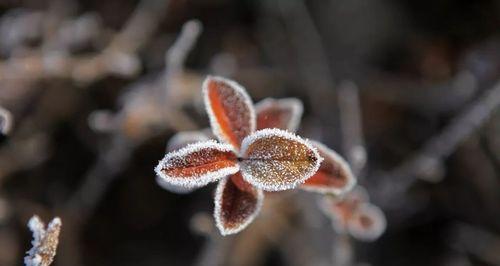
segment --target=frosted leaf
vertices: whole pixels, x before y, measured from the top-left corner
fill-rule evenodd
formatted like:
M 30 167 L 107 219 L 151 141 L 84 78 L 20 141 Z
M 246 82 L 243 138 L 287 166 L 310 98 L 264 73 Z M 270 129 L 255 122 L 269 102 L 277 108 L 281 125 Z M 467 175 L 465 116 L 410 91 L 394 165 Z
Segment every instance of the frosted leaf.
M 303 111 L 303 104 L 299 99 L 295 98 L 276 99 L 268 98 L 261 101 L 254 106 L 257 114 L 257 128 L 258 130 L 266 128 L 276 128 L 290 131 L 291 132 L 295 132 L 299 126 Z
M 205 105 L 209 116 L 212 129 L 214 133 L 221 141 L 232 145 L 238 150 L 243 139 L 254 131 L 256 127 L 256 122 L 255 111 L 251 99 L 244 88 L 236 82 L 219 77 L 208 76 L 203 83 L 203 93 Z
M 236 173 L 220 181 L 216 190 L 214 215 L 217 227 L 222 235 L 226 235 L 238 233 L 251 223 L 259 212 L 262 205 L 264 196 L 262 190 L 254 187 L 250 184 L 244 181 L 240 173 Z
M 336 232 L 341 233 L 345 233 L 347 229 L 348 224 L 352 218 L 358 207 L 362 204 L 366 203 L 369 199 L 365 189 L 359 186 L 348 193 L 344 195 L 344 197 L 340 199 L 329 197 L 324 197 L 320 204 L 321 209 L 327 216 L 331 218 L 333 227 Z
M 350 234 L 354 237 L 359 240 L 366 241 L 374 241 L 382 235 L 386 228 L 386 220 L 385 216 L 381 210 L 376 206 L 372 204 L 368 203 L 363 203 L 358 207 L 350 220 L 348 224 L 348 230 Z
M 23 259 L 26 266 L 47 266 L 51 264 L 56 254 L 56 250 L 58 245 L 60 231 L 62 224 L 60 219 L 56 217 L 49 224 L 46 229 L 44 224 L 39 217 L 35 215 L 30 220 L 28 223 L 28 228 L 33 232 L 32 248 L 27 252 L 27 256 Z
M 294 188 L 312 176 L 318 169 L 320 164 L 323 159 L 315 148 L 307 141 L 287 131 L 276 129 L 264 129 L 258 131 L 244 139 L 242 146 L 240 167 L 244 179 L 251 184 L 266 191 L 279 191 Z
M 206 141 L 189 145 L 182 149 L 166 154 L 156 167 L 154 172 L 166 182 L 174 185 L 178 185 L 188 187 L 200 187 L 228 175 L 238 172 L 239 168 L 236 156 L 232 150 L 232 146 L 225 144 L 221 144 L 214 141 Z
M 341 195 L 351 190 L 356 183 L 356 179 L 353 174 L 347 162 L 337 153 L 319 142 L 311 141 L 314 147 L 316 147 L 320 154 L 324 159 L 320 166 L 319 170 L 301 186 L 302 189 L 314 192 L 325 193 L 331 193 L 335 195 Z
M 210 139 L 209 138 L 206 134 L 201 131 L 182 131 L 184 132 L 179 132 L 174 135 L 174 136 L 170 138 L 167 144 L 167 152 L 169 152 L 177 150 L 182 148 L 190 144 L 191 144 L 202 141 L 207 141 Z
M 13 120 L 12 115 L 8 110 L 0 106 L 0 134 L 7 135 L 9 134 L 12 129 L 13 124 Z

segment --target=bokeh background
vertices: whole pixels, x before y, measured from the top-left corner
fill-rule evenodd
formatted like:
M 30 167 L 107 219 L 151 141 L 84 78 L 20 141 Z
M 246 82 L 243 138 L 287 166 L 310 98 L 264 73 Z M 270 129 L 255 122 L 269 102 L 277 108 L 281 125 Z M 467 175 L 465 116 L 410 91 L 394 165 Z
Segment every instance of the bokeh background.
M 0 105 L 12 113 L 15 126 L 0 139 L 0 265 L 22 265 L 24 253 L 30 248 L 31 235 L 25 224 L 34 213 L 46 220 L 60 216 L 64 224 L 55 265 L 341 265 L 345 255 L 349 265 L 500 265 L 500 110 L 500 2 L 491 0 L 464 1 L 448 0 L 262 0 L 258 1 L 202 0 L 87 0 L 0 0 Z M 223 75 L 242 83 L 256 102 L 267 97 L 300 97 L 306 110 L 298 134 L 324 142 L 352 162 L 361 183 L 369 192 L 373 202 L 384 210 L 388 223 L 385 235 L 370 244 L 339 236 L 316 205 L 318 196 L 296 191 L 268 201 L 257 221 L 239 235 L 222 238 L 214 228 L 212 216 L 214 184 L 188 194 L 174 194 L 157 186 L 153 168 L 164 154 L 167 141 L 178 131 L 202 129 L 209 126 L 200 95 L 202 81 L 207 74 Z

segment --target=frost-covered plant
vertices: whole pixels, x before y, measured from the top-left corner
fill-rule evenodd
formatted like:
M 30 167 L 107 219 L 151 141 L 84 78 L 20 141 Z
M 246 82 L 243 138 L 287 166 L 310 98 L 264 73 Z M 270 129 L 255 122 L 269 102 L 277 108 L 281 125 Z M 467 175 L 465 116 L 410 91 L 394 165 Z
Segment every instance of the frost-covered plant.
M 319 143 L 303 139 L 293 133 L 298 126 L 302 112 L 302 104 L 297 99 L 285 99 L 281 100 L 267 99 L 254 106 L 245 89 L 236 82 L 220 77 L 208 77 L 203 84 L 203 95 L 213 134 L 221 141 L 206 140 L 206 134 L 181 133 L 184 137 L 177 137 L 175 143 L 171 142 L 169 146 L 177 147 L 184 141 L 190 144 L 183 148 L 170 152 L 160 161 L 155 170 L 158 175 L 158 182 L 167 189 L 185 192 L 208 184 L 212 182 L 219 181 L 216 191 L 214 215 L 218 229 L 224 235 L 237 233 L 251 223 L 260 210 L 264 196 L 263 191 L 281 191 L 300 187 L 307 190 L 338 195 L 351 189 L 355 180 L 348 165 L 338 154 Z M 201 141 L 193 143 L 198 136 Z
M 358 186 L 348 193 L 341 199 L 336 199 L 331 197 L 325 196 L 320 203 L 322 209 L 327 216 L 331 218 L 333 227 L 336 232 L 342 234 L 348 234 L 357 239 L 363 241 L 374 241 L 382 235 L 386 228 L 386 219 L 384 213 L 376 206 L 369 202 L 369 197 L 365 189 L 360 186 Z
M 47 266 L 51 264 L 56 254 L 59 238 L 60 231 L 62 224 L 60 219 L 56 217 L 49 223 L 46 228 L 45 225 L 39 217 L 35 215 L 29 220 L 28 225 L 29 229 L 33 232 L 32 248 L 27 252 L 27 255 L 24 260 L 26 266 Z

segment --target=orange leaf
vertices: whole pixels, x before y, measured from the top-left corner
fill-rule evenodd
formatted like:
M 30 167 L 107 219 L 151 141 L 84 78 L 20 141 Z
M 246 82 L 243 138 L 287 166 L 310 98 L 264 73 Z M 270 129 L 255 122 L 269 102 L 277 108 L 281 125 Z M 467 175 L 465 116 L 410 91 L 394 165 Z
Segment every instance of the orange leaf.
M 215 206 L 214 215 L 216 220 L 216 224 L 222 235 L 234 234 L 242 230 L 252 222 L 260 210 L 263 200 L 263 194 L 262 190 L 256 188 L 245 182 L 239 172 L 220 181 L 217 187 L 215 201 Z
M 189 145 L 184 148 L 167 154 L 159 163 L 155 169 L 156 173 L 166 182 L 175 185 L 179 185 L 189 187 L 200 187 L 228 175 L 238 172 L 239 168 L 236 156 L 233 152 L 231 146 L 226 144 L 221 144 L 214 141 L 206 141 Z
M 222 141 L 232 145 L 238 150 L 243 139 L 255 130 L 255 111 L 251 100 L 243 87 L 237 83 L 233 81 L 218 77 L 213 77 L 209 76 L 203 83 L 203 89 L 204 99 L 208 114 L 210 118 L 210 124 L 215 135 Z
M 314 147 L 318 149 L 319 153 L 324 159 L 320 166 L 319 170 L 310 178 L 305 181 L 305 183 L 300 187 L 305 190 L 322 193 L 331 193 L 336 195 L 340 195 L 351 190 L 356 183 L 356 180 L 347 162 L 337 153 L 319 142 L 311 141 Z
M 241 152 L 241 161 L 240 165 L 243 177 L 246 181 L 257 187 L 267 191 L 277 191 L 291 189 L 302 183 L 314 174 L 318 169 L 320 164 L 323 159 L 309 142 L 289 132 L 277 129 L 265 129 L 256 132 L 244 139 Z
M 257 115 L 257 130 L 268 128 L 276 128 L 286 130 L 293 132 L 297 130 L 302 115 L 303 107 L 302 102 L 298 99 L 294 98 L 278 99 L 267 98 L 257 103 L 255 107 Z

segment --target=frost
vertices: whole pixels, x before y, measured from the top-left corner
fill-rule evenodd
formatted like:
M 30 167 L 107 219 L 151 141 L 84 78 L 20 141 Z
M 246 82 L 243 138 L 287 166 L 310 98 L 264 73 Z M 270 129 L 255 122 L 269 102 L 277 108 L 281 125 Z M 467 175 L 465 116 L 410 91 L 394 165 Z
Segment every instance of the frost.
M 240 190 L 237 185 L 232 183 L 231 177 L 226 177 L 220 181 L 216 189 L 214 215 L 217 227 L 222 235 L 228 235 L 237 233 L 246 228 L 255 218 L 260 211 L 263 203 L 264 195 L 262 190 L 255 188 L 254 187 L 252 192 Z
M 239 148 L 242 140 L 248 135 L 255 131 L 256 127 L 256 116 L 252 101 L 250 97 L 242 86 L 235 82 L 221 77 L 208 76 L 203 83 L 203 94 L 206 110 L 209 116 L 211 127 L 215 136 L 221 141 L 233 145 L 236 152 Z M 216 86 L 217 91 L 213 92 L 212 86 Z
M 298 128 L 303 112 L 303 106 L 302 101 L 296 98 L 275 99 L 271 98 L 266 98 L 255 105 L 255 109 L 257 114 L 257 129 L 272 128 L 277 128 L 287 130 L 294 133 Z
M 29 220 L 28 225 L 29 229 L 33 232 L 32 248 L 27 252 L 27 256 L 23 259 L 26 266 L 47 266 L 51 264 L 53 260 L 56 253 L 60 231 L 62 224 L 60 219 L 56 217 L 49 224 L 46 229 L 44 224 L 39 217 L 35 215 Z
M 237 163 L 236 156 L 233 152 L 232 145 L 218 143 L 214 141 L 207 141 L 193 144 L 179 150 L 166 154 L 156 167 L 154 172 L 166 182 L 177 186 L 194 187 L 200 187 L 228 175 L 233 174 L 239 171 L 239 167 Z
M 302 183 L 313 175 L 318 169 L 323 158 L 319 154 L 316 148 L 313 147 L 310 142 L 299 137 L 292 133 L 283 130 L 275 129 L 264 129 L 254 133 L 243 140 L 241 152 L 241 163 L 240 165 L 244 180 L 251 184 L 266 191 L 278 191 L 291 189 Z
M 336 152 L 321 143 L 315 141 L 311 141 L 312 145 L 318 149 L 319 153 L 324 159 L 320 166 L 318 172 L 309 179 L 301 187 L 301 189 L 313 192 L 322 193 L 331 193 L 338 196 L 346 193 L 352 190 L 356 183 L 357 182 L 348 163 Z

